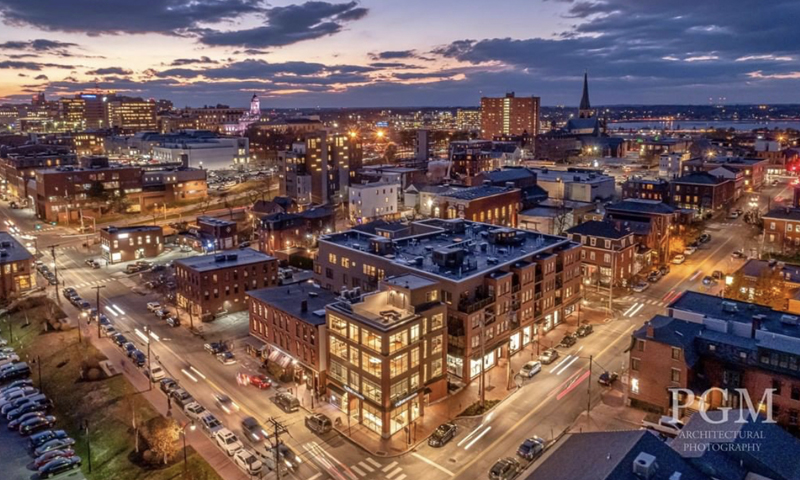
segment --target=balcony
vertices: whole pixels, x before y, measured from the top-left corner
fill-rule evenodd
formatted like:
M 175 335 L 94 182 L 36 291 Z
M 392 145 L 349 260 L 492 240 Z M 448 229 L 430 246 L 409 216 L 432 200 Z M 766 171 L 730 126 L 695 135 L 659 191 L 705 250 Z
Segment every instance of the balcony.
M 493 304 L 495 301 L 494 297 L 485 297 L 487 298 L 466 299 L 462 299 L 459 303 L 459 311 L 463 312 L 468 314 L 473 313 L 486 307 Z
M 512 293 L 516 293 L 520 291 L 521 290 L 521 286 L 520 284 L 516 284 L 512 286 Z

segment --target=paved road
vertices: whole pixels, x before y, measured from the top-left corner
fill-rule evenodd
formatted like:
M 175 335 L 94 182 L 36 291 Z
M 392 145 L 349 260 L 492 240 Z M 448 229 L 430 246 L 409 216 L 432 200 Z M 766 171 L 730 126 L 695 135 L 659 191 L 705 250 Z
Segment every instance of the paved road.
M 104 285 L 101 302 L 118 329 L 144 349 L 143 341 L 134 333 L 148 325 L 160 340 L 151 343 L 152 355 L 205 406 L 220 417 L 227 426 L 240 434 L 239 421 L 246 416 L 253 416 L 263 422 L 268 417 L 278 418 L 289 427 L 290 436 L 285 441 L 306 459 L 299 471 L 290 474 L 291 478 L 316 480 L 329 479 L 337 480 L 434 478 L 483 479 L 493 463 L 500 457 L 513 455 L 518 445 L 532 433 L 548 439 L 566 428 L 586 409 L 590 385 L 592 403 L 598 402 L 604 390 L 595 382 L 602 369 L 619 370 L 627 361 L 625 350 L 630 343 L 630 333 L 655 314 L 662 313 L 669 301 L 687 289 L 716 293 L 721 286 L 702 287 L 702 278 L 715 270 L 731 273 L 743 261 L 731 259 L 731 251 L 758 248 L 759 244 L 742 220 L 722 220 L 709 223 L 707 230 L 713 238 L 682 265 L 673 266 L 671 273 L 642 293 L 626 295 L 614 300 L 611 321 L 594 329 L 595 333 L 570 349 L 561 352 L 561 358 L 523 385 L 522 389 L 482 420 L 458 420 L 461 428 L 456 439 L 443 448 L 435 449 L 423 445 L 413 452 L 396 458 L 381 458 L 367 454 L 344 438 L 332 433 L 324 437 L 315 436 L 303 426 L 303 413 L 286 414 L 270 401 L 273 391 L 259 391 L 237 385 L 234 374 L 249 365 L 223 366 L 203 350 L 204 340 L 194 336 L 185 328 L 171 329 L 146 311 L 145 302 L 159 299 L 156 295 L 140 296 L 130 291 L 137 279 L 121 273 L 122 266 L 93 270 L 83 265 L 83 259 L 98 254 L 80 247 L 80 237 L 66 237 L 63 229 L 39 232 L 39 249 L 54 243 L 59 243 L 58 265 L 66 285 L 76 287 L 81 295 L 94 302 L 93 286 Z M 241 319 L 225 325 L 218 334 L 234 341 L 247 335 L 247 322 Z M 214 392 L 224 392 L 230 395 L 239 407 L 239 411 L 225 413 L 213 403 Z M 11 215 L 24 232 L 33 226 L 30 219 L 3 208 L 0 217 Z M 789 187 L 782 185 L 763 192 L 773 198 L 788 195 Z M 593 375 L 589 377 L 589 355 L 594 361 Z M 65 308 L 70 315 L 77 313 L 65 302 Z

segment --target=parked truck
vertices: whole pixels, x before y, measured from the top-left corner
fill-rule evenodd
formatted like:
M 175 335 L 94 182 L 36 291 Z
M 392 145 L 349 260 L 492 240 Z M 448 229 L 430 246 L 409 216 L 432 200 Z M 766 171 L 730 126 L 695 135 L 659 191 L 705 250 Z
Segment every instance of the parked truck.
M 676 437 L 680 432 L 684 425 L 684 423 L 679 420 L 677 420 L 670 416 L 662 416 L 651 413 L 646 415 L 642 422 L 642 426 L 647 429 L 656 431 L 665 435 L 672 437 Z

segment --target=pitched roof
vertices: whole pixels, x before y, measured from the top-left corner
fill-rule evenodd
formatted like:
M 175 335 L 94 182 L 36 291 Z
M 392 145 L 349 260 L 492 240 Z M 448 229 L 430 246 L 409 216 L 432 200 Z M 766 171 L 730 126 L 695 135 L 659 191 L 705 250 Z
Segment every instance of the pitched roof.
M 794 208 L 788 208 L 787 207 L 770 210 L 767 214 L 763 215 L 763 218 L 768 219 L 776 219 L 793 220 L 800 221 L 800 209 Z
M 687 174 L 672 180 L 673 183 L 688 184 L 717 185 L 730 181 L 730 179 L 712 175 L 706 172 L 692 172 L 694 173 Z
M 590 110 L 591 108 L 589 99 L 588 82 L 588 72 L 585 72 L 582 96 L 579 108 L 581 110 Z
M 537 174 L 525 168 L 508 168 L 497 171 L 492 171 L 485 173 L 492 182 L 506 182 L 531 178 Z
M 688 366 L 693 366 L 699 358 L 694 346 L 694 341 L 697 336 L 703 329 L 703 324 L 674 318 L 661 315 L 656 315 L 648 322 L 653 328 L 653 337 L 647 337 L 647 323 L 633 333 L 634 338 L 649 340 L 683 349 L 685 361 Z
M 569 480 L 641 480 L 633 471 L 634 461 L 641 452 L 657 457 L 655 472 L 649 480 L 669 480 L 677 472 L 682 480 L 710 480 L 710 477 L 702 473 L 679 455 L 653 433 L 647 430 L 632 430 L 567 434 L 561 443 L 526 479 Z
M 567 230 L 567 233 L 599 237 L 613 239 L 619 239 L 632 234 L 630 230 L 624 231 L 612 223 L 601 221 L 591 220 L 580 224 Z
M 635 199 L 626 199 L 607 206 L 605 210 L 614 210 L 641 213 L 668 214 L 674 213 L 675 209 L 667 204 L 657 200 Z

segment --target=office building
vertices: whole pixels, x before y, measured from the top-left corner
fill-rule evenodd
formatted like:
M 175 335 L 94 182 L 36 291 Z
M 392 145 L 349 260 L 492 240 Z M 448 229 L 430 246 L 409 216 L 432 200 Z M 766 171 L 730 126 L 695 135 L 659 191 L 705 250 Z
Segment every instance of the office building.
M 438 283 L 438 298 L 447 306 L 448 330 L 448 372 L 465 383 L 471 382 L 481 371 L 480 351 L 482 337 L 485 354 L 484 363 L 486 369 L 494 367 L 500 359 L 517 354 L 526 346 L 577 312 L 580 298 L 580 245 L 565 238 L 457 219 L 449 220 L 431 219 L 405 224 L 396 224 L 397 228 L 385 229 L 380 221 L 348 231 L 321 236 L 314 268 L 314 280 L 324 288 L 336 292 L 357 287 L 364 291 L 377 291 L 380 280 L 392 276 L 415 275 Z
M 458 189 L 450 189 L 437 194 L 429 201 L 430 216 L 434 218 L 449 219 L 463 219 L 502 226 L 516 227 L 518 220 L 517 216 L 521 202 L 521 190 L 512 186 L 493 186 L 488 184 L 480 186 Z
M 184 162 L 191 167 L 212 170 L 247 169 L 250 161 L 249 140 L 245 137 L 224 137 L 208 131 L 185 131 L 180 133 L 155 136 L 151 140 L 158 143 L 152 148 L 152 159 L 162 163 L 180 163 Z
M 678 208 L 696 210 L 698 217 L 730 207 L 733 203 L 735 195 L 735 185 L 732 180 L 705 172 L 700 171 L 676 177 L 670 183 L 670 191 L 669 203 Z
M 18 147 L 6 149 L 0 156 L 0 178 L 4 181 L 2 185 L 5 189 L 4 194 L 8 197 L 15 199 L 20 205 L 32 205 L 36 196 L 36 189 L 35 176 L 37 170 L 77 164 L 77 157 L 66 147 L 46 145 L 24 145 Z
M 162 226 L 134 226 L 118 227 L 110 226 L 100 229 L 100 235 L 102 256 L 111 264 L 149 258 L 154 258 L 163 252 L 164 246 L 164 238 Z
M 156 119 L 156 103 L 148 100 L 144 100 L 140 98 L 120 97 L 113 97 L 105 101 L 106 115 L 108 127 L 117 129 L 126 134 L 130 134 L 142 131 L 157 131 L 158 126 Z
M 247 309 L 246 292 L 277 285 L 278 266 L 275 258 L 252 249 L 246 249 L 233 253 L 224 253 L 205 255 L 186 258 L 175 261 L 175 279 L 177 286 L 177 304 L 195 317 L 207 322 L 218 316 Z
M 363 224 L 378 219 L 394 219 L 399 218 L 398 201 L 398 196 L 400 189 L 400 184 L 376 182 L 372 183 L 351 185 L 349 189 L 349 219 L 356 224 Z
M 203 250 L 207 252 L 232 249 L 239 245 L 237 223 L 234 221 L 207 216 L 197 216 L 198 236 L 200 238 Z
M 531 169 L 536 175 L 538 186 L 548 192 L 548 197 L 553 199 L 586 202 L 607 201 L 615 195 L 615 185 L 613 177 L 593 172 L 569 170 L 554 170 L 547 168 L 535 168 Z
M 539 119 L 540 97 L 516 97 L 512 91 L 503 97 L 481 97 L 481 138 L 491 140 L 496 136 L 509 135 L 519 135 L 526 134 L 533 137 L 539 134 Z

